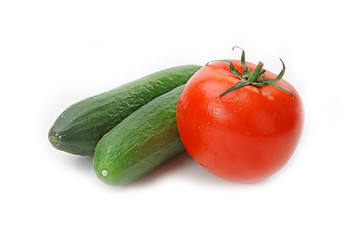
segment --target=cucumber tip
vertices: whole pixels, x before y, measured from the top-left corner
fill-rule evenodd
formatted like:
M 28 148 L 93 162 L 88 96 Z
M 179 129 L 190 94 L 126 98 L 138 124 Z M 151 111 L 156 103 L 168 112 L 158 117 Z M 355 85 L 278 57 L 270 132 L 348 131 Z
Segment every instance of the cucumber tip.
M 55 147 L 59 146 L 60 144 L 60 137 L 53 136 L 49 136 L 49 140 L 51 144 Z

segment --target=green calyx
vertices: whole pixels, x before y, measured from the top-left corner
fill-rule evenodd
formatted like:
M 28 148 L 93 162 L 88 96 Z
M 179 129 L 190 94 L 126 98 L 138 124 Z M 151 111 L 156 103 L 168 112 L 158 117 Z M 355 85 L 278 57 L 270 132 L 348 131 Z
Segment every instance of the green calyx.
M 260 61 L 253 71 L 251 72 L 245 61 L 245 51 L 240 48 L 242 51 L 241 60 L 241 64 L 243 68 L 242 73 L 236 69 L 232 62 L 228 60 L 222 60 L 210 61 L 213 62 L 220 61 L 226 63 L 229 67 L 232 74 L 239 78 L 239 81 L 231 87 L 218 96 L 221 97 L 230 92 L 245 86 L 250 85 L 258 87 L 270 85 L 291 95 L 293 99 L 293 95 L 288 91 L 275 84 L 277 82 L 284 76 L 285 70 L 285 65 L 281 58 L 280 58 L 283 68 L 276 78 L 272 79 L 263 77 L 266 71 L 266 70 L 262 68 L 265 65 Z M 240 47 L 234 46 L 233 49 Z

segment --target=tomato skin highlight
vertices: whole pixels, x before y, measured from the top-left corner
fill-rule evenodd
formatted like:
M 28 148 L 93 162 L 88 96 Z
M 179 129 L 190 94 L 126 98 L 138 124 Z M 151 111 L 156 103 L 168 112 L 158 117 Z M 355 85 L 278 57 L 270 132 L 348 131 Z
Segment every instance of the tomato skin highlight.
M 188 153 L 203 167 L 217 176 L 236 182 L 252 182 L 261 180 L 275 173 L 289 160 L 295 150 L 301 136 L 304 116 L 302 102 L 298 93 L 292 85 L 282 79 L 275 84 L 290 92 L 293 96 L 270 85 L 259 87 L 248 85 L 228 93 L 221 97 L 218 96 L 240 80 L 231 73 L 228 65 L 222 62 L 213 62 L 200 69 L 187 83 L 178 101 L 176 115 L 180 136 Z M 243 69 L 239 60 L 230 60 L 241 73 Z M 276 74 L 266 71 L 263 78 L 275 78 Z M 256 65 L 246 62 L 252 72 Z

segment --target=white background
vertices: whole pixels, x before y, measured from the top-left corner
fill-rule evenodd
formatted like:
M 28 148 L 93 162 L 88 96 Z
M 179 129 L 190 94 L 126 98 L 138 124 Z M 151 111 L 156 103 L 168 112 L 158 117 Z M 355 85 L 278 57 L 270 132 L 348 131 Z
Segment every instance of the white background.
M 29 1 L 1 0 L 0 5 L 0 96 L 1 112 L 0 137 L 1 155 L 0 192 L 0 239 L 360 239 L 360 199 L 359 194 L 360 172 L 359 62 L 360 46 L 359 28 L 360 16 L 355 1 L 279 1 L 195 1 L 74 1 Z M 57 151 L 48 143 L 47 132 L 58 115 L 71 104 L 84 98 L 97 94 L 156 71 L 182 64 L 204 64 L 211 60 L 227 58 L 240 59 L 240 51 L 230 51 L 235 44 L 246 50 L 248 61 L 255 62 L 262 60 L 268 70 L 277 73 L 281 70 L 280 56 L 287 65 L 285 77 L 301 94 L 305 108 L 305 125 L 303 135 L 295 154 L 284 168 L 263 182 L 248 185 L 231 183 L 211 175 L 186 155 L 176 157 L 137 183 L 124 187 L 114 187 L 103 184 L 94 174 L 91 157 L 80 157 Z

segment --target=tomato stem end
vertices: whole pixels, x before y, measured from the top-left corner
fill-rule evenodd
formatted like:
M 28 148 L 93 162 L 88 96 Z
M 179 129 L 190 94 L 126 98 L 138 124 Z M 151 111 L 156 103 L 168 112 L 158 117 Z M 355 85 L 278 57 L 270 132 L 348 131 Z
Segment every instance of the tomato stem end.
M 265 65 L 260 61 L 253 71 L 250 70 L 245 61 L 245 51 L 238 46 L 234 46 L 233 49 L 237 48 L 241 49 L 242 53 L 241 58 L 241 64 L 244 70 L 241 72 L 237 70 L 232 62 L 228 60 L 215 60 L 218 61 L 222 61 L 228 65 L 232 74 L 239 78 L 239 82 L 238 82 L 218 96 L 221 97 L 230 92 L 238 89 L 245 86 L 250 85 L 258 87 L 269 85 L 287 93 L 293 98 L 295 97 L 288 91 L 275 84 L 277 82 L 281 80 L 284 75 L 285 71 L 285 65 L 282 59 L 280 58 L 283 67 L 280 73 L 274 79 L 268 78 L 263 77 L 266 71 L 263 67 Z M 215 62 L 214 60 L 210 62 Z

